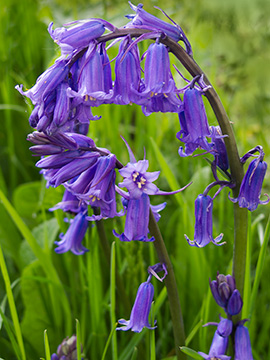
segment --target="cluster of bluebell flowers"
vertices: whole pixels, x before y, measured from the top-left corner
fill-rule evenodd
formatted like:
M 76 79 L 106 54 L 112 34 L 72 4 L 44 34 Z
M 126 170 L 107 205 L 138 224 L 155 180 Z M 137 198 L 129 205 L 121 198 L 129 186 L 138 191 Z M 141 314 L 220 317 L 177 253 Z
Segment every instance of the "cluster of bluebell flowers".
M 162 43 L 162 38 L 167 35 L 176 42 L 182 41 L 188 54 L 192 54 L 191 46 L 182 29 L 169 18 L 171 24 L 161 20 L 143 10 L 142 5 L 135 6 L 130 3 L 131 8 L 135 13 L 126 16 L 130 20 L 122 29 L 145 29 L 140 37 L 134 40 L 130 34 L 119 38 L 120 44 L 114 67 L 115 78 L 113 82 L 111 63 L 103 37 L 106 30 L 118 34 L 115 26 L 102 19 L 90 19 L 83 21 L 77 21 L 55 29 L 51 23 L 48 29 L 50 36 L 60 46 L 61 55 L 50 68 L 41 75 L 34 86 L 24 92 L 22 85 L 16 87 L 22 94 L 30 99 L 34 106 L 29 122 L 38 131 L 28 137 L 30 141 L 34 140 L 35 146 L 30 149 L 43 158 L 37 163 L 49 186 L 64 185 L 67 191 L 78 199 L 80 211 L 75 211 L 76 217 L 71 223 L 72 228 L 68 236 L 63 236 L 57 247 L 59 252 L 74 249 L 74 253 L 84 253 L 85 249 L 72 242 L 68 245 L 64 242 L 71 234 L 78 233 L 80 239 L 85 232 L 86 220 L 91 221 L 126 215 L 126 224 L 124 232 L 119 235 L 114 231 L 115 235 L 125 241 L 135 240 L 148 241 L 154 239 L 148 239 L 148 212 L 151 207 L 148 195 L 162 194 L 152 182 L 158 177 L 158 172 L 151 173 L 147 172 L 148 163 L 146 159 L 137 162 L 132 154 L 130 163 L 119 171 L 125 180 L 116 187 L 115 182 L 115 169 L 120 167 L 116 156 L 106 149 L 97 149 L 93 141 L 87 136 L 90 120 L 96 120 L 101 117 L 92 115 L 92 108 L 105 104 L 139 104 L 145 116 L 155 112 L 172 112 L 178 114 L 181 129 L 176 136 L 185 146 L 179 146 L 179 156 L 190 156 L 199 148 L 214 156 L 212 167 L 216 185 L 225 186 L 225 182 L 218 179 L 217 169 L 221 170 L 228 178 L 227 186 L 231 188 L 235 185 L 230 181 L 229 164 L 223 135 L 219 127 L 209 126 L 203 100 L 205 92 L 209 89 L 202 76 L 195 76 L 183 89 L 178 89 L 172 74 L 168 47 Z M 252 211 L 261 203 L 267 203 L 269 199 L 263 202 L 259 197 L 266 168 L 262 148 L 257 159 L 252 161 L 244 178 L 238 198 L 231 200 Z M 222 233 L 214 240 L 212 233 L 212 216 L 213 200 L 206 191 L 198 196 L 195 203 L 195 233 L 192 242 L 186 235 L 189 245 L 203 247 L 210 242 L 221 245 Z M 142 56 L 139 51 L 138 42 L 150 38 L 155 40 Z M 122 196 L 123 209 L 117 213 L 115 191 Z M 99 214 L 87 215 L 89 205 L 100 209 Z M 243 163 L 255 153 L 251 151 L 242 158 Z M 132 214 L 144 214 L 144 221 Z M 155 209 L 158 213 L 164 207 L 164 203 Z M 118 187 L 126 187 L 128 192 L 122 191 Z M 38 137 L 43 139 L 40 145 Z
M 175 194 L 187 187 L 171 192 L 162 191 L 154 183 L 158 179 L 159 171 L 148 172 L 148 159 L 137 161 L 128 143 L 124 140 L 131 160 L 124 166 L 108 149 L 98 147 L 88 135 L 90 121 L 101 119 L 92 113 L 93 109 L 104 104 L 131 105 L 138 104 L 145 116 L 158 112 L 174 113 L 179 117 L 180 131 L 175 135 L 181 143 L 178 152 L 181 157 L 192 156 L 198 149 L 214 157 L 211 165 L 214 180 L 195 201 L 195 231 L 193 240 L 184 235 L 191 246 L 203 247 L 211 242 L 216 245 L 222 245 L 223 233 L 213 238 L 213 200 L 225 186 L 231 189 L 235 186 L 231 177 L 225 141 L 227 135 L 223 135 L 219 126 L 209 126 L 203 98 L 209 89 L 201 75 L 196 76 L 183 88 L 178 88 L 174 80 L 169 52 L 171 50 L 164 44 L 164 38 L 169 37 L 172 41 L 183 42 L 187 55 L 192 56 L 191 46 L 182 29 L 167 16 L 171 23 L 163 21 L 143 10 L 143 6 L 130 4 L 134 13 L 127 15 L 128 21 L 123 28 L 117 29 L 114 25 L 102 19 L 77 21 L 55 29 L 52 22 L 47 29 L 54 42 L 59 45 L 62 55 L 37 79 L 36 84 L 26 91 L 22 85 L 15 87 L 23 95 L 30 99 L 34 107 L 29 119 L 30 126 L 35 130 L 27 139 L 34 144 L 30 149 L 36 156 L 42 156 L 36 165 L 47 182 L 47 186 L 56 187 L 63 185 L 65 190 L 62 201 L 49 210 L 54 211 L 60 209 L 70 214 L 68 231 L 61 234 L 55 250 L 58 253 L 70 251 L 79 256 L 89 250 L 82 243 L 90 222 L 114 217 L 125 216 L 125 229 L 112 230 L 115 237 L 125 242 L 134 241 L 150 242 L 156 240 L 149 235 L 149 213 L 152 212 L 157 222 L 160 218 L 160 211 L 165 208 L 166 202 L 154 206 L 150 204 L 150 196 Z M 241 312 L 242 300 L 232 277 L 218 274 L 217 279 L 209 284 L 216 302 L 224 309 L 228 319 L 220 318 L 209 353 L 200 353 L 206 359 L 228 360 L 230 357 L 226 355 L 229 336 L 234 333 L 236 360 L 252 359 L 248 330 L 241 321 L 236 327 L 232 323 L 231 317 Z M 255 157 L 251 162 L 241 184 L 238 198 L 228 198 L 253 212 L 259 204 L 269 203 L 259 200 L 267 165 L 264 161 L 263 149 L 259 146 L 251 150 L 241 160 L 243 164 L 251 157 Z M 154 293 L 151 282 L 152 275 L 163 281 L 167 273 L 166 266 L 160 263 L 148 268 L 149 275 L 148 280 L 140 285 L 129 320 L 118 320 L 124 326 L 116 329 L 139 332 L 145 327 L 153 329 L 148 320 Z M 154 40 L 143 55 L 140 53 L 138 42 L 148 39 Z M 108 48 L 119 44 L 118 54 L 115 59 L 110 59 Z M 208 193 L 215 185 L 220 187 L 212 198 Z M 124 178 L 119 184 L 116 183 L 117 172 Z M 62 359 L 62 353 L 53 355 L 52 360 Z M 160 279 L 156 272 L 164 271 L 164 277 Z M 226 180 L 219 178 L 219 172 L 226 177 Z M 107 42 L 116 38 L 108 47 Z M 132 30 L 140 31 L 134 36 Z M 117 202 L 117 195 L 122 201 Z
M 231 359 L 231 356 L 226 355 L 230 336 L 235 337 L 233 342 L 234 346 L 235 359 L 240 360 L 253 360 L 251 346 L 248 329 L 244 325 L 247 320 L 242 320 L 235 324 L 232 322 L 232 316 L 237 315 L 242 311 L 243 302 L 240 293 L 236 288 L 233 276 L 220 274 L 218 272 L 216 280 L 210 281 L 210 286 L 212 294 L 217 304 L 223 308 L 228 318 L 223 318 L 220 316 L 220 323 L 209 322 L 205 326 L 213 325 L 217 326 L 208 355 L 202 352 L 197 352 L 205 359 L 210 360 L 212 359 L 227 360 Z

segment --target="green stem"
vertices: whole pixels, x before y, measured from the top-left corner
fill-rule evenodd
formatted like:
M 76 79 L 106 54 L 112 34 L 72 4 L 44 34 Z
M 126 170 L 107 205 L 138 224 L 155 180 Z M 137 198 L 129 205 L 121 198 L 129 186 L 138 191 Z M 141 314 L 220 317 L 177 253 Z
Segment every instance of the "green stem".
M 185 346 L 185 335 L 184 326 L 179 296 L 177 288 L 176 280 L 172 265 L 164 242 L 159 228 L 152 212 L 150 210 L 149 228 L 150 232 L 155 238 L 154 245 L 160 262 L 165 263 L 168 273 L 164 281 L 167 291 L 170 309 L 174 335 L 175 347 L 176 354 L 178 360 L 182 360 L 186 359 L 186 355 L 180 350 L 180 346 Z
M 243 166 L 240 160 L 233 130 L 227 114 L 223 106 L 219 97 L 213 87 L 205 92 L 205 94 L 215 114 L 223 135 L 228 135 L 224 140 L 226 147 L 230 166 L 232 181 L 236 184 L 232 191 L 235 198 L 238 196 L 240 186 L 244 175 Z M 233 261 L 233 275 L 235 278 L 236 286 L 243 298 L 246 261 L 247 235 L 247 228 L 248 220 L 247 216 L 248 212 L 246 208 L 239 208 L 238 204 L 234 204 L 234 238 Z M 174 55 L 179 59 L 185 68 L 189 71 L 192 76 L 201 75 L 203 74 L 203 78 L 206 84 L 212 86 L 206 76 L 196 63 L 184 50 L 181 46 L 170 39 L 163 42 L 169 46 Z
M 243 166 L 240 159 L 234 134 L 230 121 L 219 97 L 204 73 L 192 58 L 185 51 L 179 44 L 170 39 L 166 39 L 162 42 L 170 47 L 171 52 L 175 55 L 192 76 L 203 75 L 204 80 L 207 85 L 211 85 L 211 88 L 205 92 L 205 94 L 215 114 L 223 135 L 229 135 L 223 139 L 226 146 L 230 167 L 232 181 L 236 184 L 232 191 L 235 198 L 238 196 L 240 186 L 244 175 Z M 248 220 L 248 212 L 246 208 L 239 208 L 238 204 L 234 204 L 234 238 L 233 261 L 233 275 L 235 278 L 236 286 L 243 298 L 244 290 L 245 272 L 246 264 L 247 234 Z M 235 321 L 239 320 L 241 316 L 240 313 Z
M 232 180 L 236 184 L 232 191 L 235 198 L 238 196 L 240 186 L 244 175 L 243 166 L 240 159 L 235 138 L 231 124 L 227 114 L 223 106 L 219 97 L 204 73 L 192 57 L 188 55 L 184 49 L 176 42 L 170 38 L 167 37 L 163 38 L 161 37 L 159 41 L 166 45 L 192 76 L 203 75 L 203 79 L 206 85 L 211 85 L 211 88 L 205 92 L 205 94 L 216 116 L 218 122 L 223 134 L 228 136 L 224 138 L 225 143 L 229 160 Z M 235 277 L 236 285 L 242 297 L 243 297 L 246 260 L 247 234 L 247 209 L 240 209 L 237 203 L 234 206 L 234 220 L 235 224 L 234 237 L 233 262 L 233 276 Z M 145 33 L 149 32 L 149 30 L 141 29 L 119 29 L 112 33 L 103 36 L 98 39 L 98 41 L 102 42 L 125 36 L 129 33 L 131 37 L 138 37 Z M 156 250 L 161 252 L 166 250 L 164 249 Z

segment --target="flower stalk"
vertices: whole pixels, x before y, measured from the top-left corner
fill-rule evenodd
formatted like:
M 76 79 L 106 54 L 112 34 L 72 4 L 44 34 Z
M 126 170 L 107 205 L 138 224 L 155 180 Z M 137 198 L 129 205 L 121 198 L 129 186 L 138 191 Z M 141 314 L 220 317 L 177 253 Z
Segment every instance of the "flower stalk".
M 160 38 L 160 42 L 169 47 L 170 51 L 182 64 L 189 73 L 194 77 L 199 75 L 203 75 L 203 79 L 206 85 L 211 87 L 205 92 L 205 94 L 215 114 L 223 135 L 227 135 L 224 139 L 230 165 L 231 173 L 231 179 L 235 186 L 232 191 L 235 198 L 238 196 L 241 183 L 244 176 L 243 164 L 241 162 L 233 130 L 230 121 L 222 103 L 217 93 L 204 73 L 195 61 L 184 49 L 184 48 L 171 38 L 165 36 Z M 246 260 L 248 210 L 245 208 L 239 208 L 238 204 L 234 204 L 234 238 L 233 261 L 233 275 L 240 293 L 243 297 L 244 287 L 245 272 Z M 97 40 L 102 42 L 125 36 L 129 33 L 131 37 L 138 37 L 151 31 L 146 29 L 130 29 L 118 29 L 114 32 L 102 36 Z M 236 320 L 237 322 L 240 318 L 241 314 L 239 314 Z M 163 252 L 160 248 L 159 252 Z

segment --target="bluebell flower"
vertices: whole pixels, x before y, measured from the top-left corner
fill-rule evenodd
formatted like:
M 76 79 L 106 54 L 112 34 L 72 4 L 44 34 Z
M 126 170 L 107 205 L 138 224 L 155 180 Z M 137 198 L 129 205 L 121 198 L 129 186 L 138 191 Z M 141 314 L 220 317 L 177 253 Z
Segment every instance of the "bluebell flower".
M 65 212 L 77 213 L 80 212 L 81 208 L 81 204 L 82 202 L 74 195 L 69 191 L 66 189 L 63 196 L 62 201 L 58 203 L 53 207 L 48 210 L 53 211 L 60 209 L 64 211 Z
M 59 358 L 56 353 L 54 353 L 51 355 L 51 359 L 49 360 L 59 360 Z
M 129 1 L 130 6 L 136 13 L 136 15 L 131 14 L 125 16 L 132 20 L 126 27 L 132 27 L 130 26 L 141 28 L 139 27 L 146 28 L 152 30 L 157 30 L 165 34 L 170 37 L 177 42 L 181 40 L 185 42 L 187 52 L 191 55 L 192 53 L 191 46 L 188 40 L 180 26 L 175 23 L 161 10 L 164 14 L 166 16 L 172 21 L 174 25 L 168 23 L 162 20 L 143 10 L 143 5 L 139 3 L 137 7 L 130 2 Z
M 229 162 L 226 147 L 223 139 L 224 137 L 219 126 L 212 126 L 211 128 L 212 150 L 211 152 L 214 156 L 216 165 L 222 170 L 226 172 L 229 168 Z
M 149 224 L 150 200 L 148 195 L 167 195 L 174 194 L 181 191 L 186 188 L 189 184 L 183 188 L 172 192 L 161 191 L 156 185 L 152 183 L 159 175 L 159 171 L 153 172 L 147 172 L 149 164 L 146 159 L 137 162 L 132 151 L 127 142 L 124 140 L 128 150 L 130 158 L 130 162 L 118 171 L 125 179 L 119 183 L 119 187 L 127 187 L 128 193 L 116 187 L 116 191 L 124 198 L 123 203 L 125 209 L 126 215 L 125 229 L 123 233 L 119 235 L 114 229 L 113 234 L 118 237 L 123 241 L 130 241 L 134 240 L 145 241 L 153 241 L 154 237 L 148 238 L 149 229 L 148 228 Z M 153 210 L 155 219 L 159 221 L 160 215 L 157 213 L 164 208 L 166 204 L 164 203 L 152 208 Z
M 183 111 L 179 111 L 179 118 L 181 130 L 177 134 L 176 136 L 180 141 L 185 143 L 185 151 L 181 146 L 178 151 L 180 156 L 188 156 L 192 154 L 197 148 L 201 148 L 207 151 L 211 151 L 211 144 L 207 142 L 207 137 L 210 137 L 210 130 L 204 105 L 202 97 L 202 91 L 193 87 L 188 89 L 184 92 L 183 105 Z
M 73 151 L 77 150 L 82 149 L 90 151 L 91 149 L 95 148 L 95 144 L 93 140 L 85 135 L 73 133 L 59 133 L 50 135 L 40 132 L 35 131 L 27 136 L 27 140 L 35 144 L 35 145 L 29 148 L 36 155 L 53 155 L 61 153 L 67 150 Z
M 138 94 L 139 88 L 140 90 L 141 79 L 140 58 L 137 44 L 130 46 L 133 43 L 129 35 L 121 41 L 119 49 L 119 53 L 116 59 L 115 66 L 115 74 L 113 102 L 116 104 L 125 105 L 129 104 L 136 103 L 140 97 Z
M 105 102 L 105 101 L 109 101 L 113 94 L 112 89 L 107 89 L 110 92 L 106 93 L 105 88 L 105 77 L 104 71 L 103 58 L 100 54 L 100 52 L 97 48 L 97 44 L 93 42 L 89 44 L 87 52 L 83 56 L 80 61 L 80 70 L 77 87 L 78 89 L 77 91 L 72 89 L 73 88 L 68 88 L 67 92 L 67 96 L 73 99 L 73 106 L 75 107 L 80 104 L 83 103 L 84 106 L 99 106 Z M 108 88 L 108 68 L 111 64 L 106 64 L 106 76 L 107 74 L 106 83 L 106 87 Z
M 101 19 L 90 19 L 88 20 L 75 21 L 65 25 L 68 27 L 55 28 L 57 29 L 53 30 L 53 23 L 49 23 L 48 31 L 53 40 L 60 46 L 62 50 L 62 54 L 66 54 L 71 53 L 75 50 L 80 50 L 85 47 L 87 47 L 92 40 L 96 39 L 101 36 L 104 32 L 106 27 L 112 31 L 115 29 L 113 25 Z
M 176 96 L 178 91 L 175 84 L 170 68 L 170 61 L 168 51 L 165 45 L 164 45 L 157 40 L 156 42 L 150 45 L 146 53 L 144 72 L 145 75 L 143 83 L 140 89 L 140 95 L 143 97 L 141 101 L 143 111 L 145 115 L 149 115 L 152 112 L 179 112 L 179 108 L 182 103 L 179 97 Z
M 246 328 L 243 324 L 243 320 L 236 328 L 234 342 L 235 356 L 235 360 L 253 360 L 251 344 L 249 334 L 248 328 Z
M 209 354 L 206 354 L 202 352 L 198 352 L 204 359 L 209 360 L 217 359 L 218 360 L 228 360 L 232 357 L 225 355 L 227 350 L 229 340 L 229 336 L 231 335 L 233 328 L 233 323 L 231 320 L 223 318 L 220 315 L 220 322 L 218 323 L 209 323 L 204 326 L 212 325 L 216 325 L 217 326 L 217 330 L 215 332 L 209 352 Z
M 65 186 L 69 191 L 86 204 L 91 206 L 100 208 L 100 215 L 93 215 L 87 218 L 89 221 L 105 218 L 119 216 L 123 215 L 123 212 L 117 213 L 116 210 L 115 185 L 115 180 L 116 176 L 115 172 L 116 162 L 116 157 L 113 153 L 108 155 L 99 157 L 95 163 L 80 174 L 74 182 L 65 184 Z
M 86 218 L 87 214 L 87 208 L 82 207 L 80 212 L 72 219 L 70 221 L 70 226 L 65 234 L 61 233 L 60 236 L 61 241 L 56 241 L 57 249 L 56 247 L 55 252 L 59 254 L 65 252 L 70 251 L 76 255 L 82 255 L 89 250 L 82 245 L 82 241 L 86 233 L 88 226 L 88 222 Z
M 90 151 L 80 151 L 82 150 L 72 151 L 69 150 L 63 153 L 49 156 L 40 160 L 36 163 L 36 166 L 43 169 L 42 173 L 46 175 L 48 182 L 48 186 L 56 187 L 78 176 L 86 170 L 92 167 L 97 161 L 100 156 L 100 152 Z
M 118 320 L 119 324 L 124 326 L 115 328 L 118 330 L 126 331 L 130 329 L 135 332 L 141 332 L 144 327 L 149 329 L 153 329 L 157 326 L 151 327 L 148 320 L 154 293 L 154 288 L 152 284 L 148 281 L 143 283 L 139 287 L 133 307 L 131 313 L 130 320 L 126 320 L 122 319 Z
M 203 247 L 207 245 L 210 241 L 216 245 L 221 245 L 225 243 L 218 243 L 222 240 L 223 234 L 221 234 L 214 239 L 212 233 L 212 221 L 213 199 L 208 195 L 200 194 L 195 201 L 195 227 L 194 240 L 190 240 L 186 234 L 185 237 L 188 242 L 192 246 Z
M 125 166 L 118 171 L 125 179 L 117 185 L 120 187 L 126 187 L 129 192 L 129 199 L 139 199 L 142 194 L 155 195 L 169 195 L 174 194 L 181 191 L 191 184 L 189 184 L 181 189 L 171 192 L 166 192 L 159 189 L 153 182 L 158 178 L 160 171 L 150 172 L 147 171 L 149 164 L 148 160 L 144 159 L 137 162 L 127 142 L 123 139 L 128 149 L 130 157 L 130 162 Z
M 119 170 L 119 173 L 125 178 L 120 184 L 119 182 L 119 187 L 126 187 L 128 190 L 132 198 L 137 199 L 144 193 L 149 195 L 153 195 L 157 193 L 159 189 L 152 182 L 158 178 L 160 171 L 150 172 L 147 171 L 149 164 L 148 160 L 141 160 L 134 163 L 129 162 L 126 166 Z
M 266 204 L 270 201 L 269 197 L 264 201 L 260 200 L 260 196 L 263 182 L 266 172 L 267 168 L 267 163 L 259 159 L 255 159 L 251 161 L 242 181 L 240 188 L 239 194 L 237 198 L 232 198 L 229 196 L 230 200 L 235 203 L 238 202 L 240 208 L 246 208 L 250 211 L 256 210 L 259 204 Z
M 214 335 L 212 343 L 209 351 L 209 355 L 202 352 L 198 352 L 204 359 L 209 360 L 217 359 L 218 360 L 230 360 L 232 356 L 229 356 L 225 355 L 228 345 L 228 341 L 229 341 L 228 337 L 224 337 L 219 335 L 218 331 L 216 331 Z
M 134 240 L 146 242 L 154 241 L 154 237 L 148 238 L 149 228 L 148 230 L 149 222 L 150 200 L 148 194 L 142 194 L 138 199 L 134 198 L 130 198 L 129 200 L 124 200 L 124 206 L 126 211 L 126 215 L 125 228 L 123 234 L 118 234 L 114 229 L 112 233 L 122 241 L 132 241 Z
M 44 157 L 36 163 L 36 166 L 42 169 L 42 173 L 48 182 L 48 186 L 56 187 L 78 176 L 86 170 L 93 166 L 101 155 L 101 150 L 95 147 L 95 144 L 92 139 L 80 134 L 67 134 L 59 134 L 56 136 L 43 135 L 39 138 L 36 134 L 28 137 L 29 140 L 34 142 L 40 142 L 41 143 L 30 148 L 34 153 L 35 151 L 40 155 L 52 154 L 50 156 Z M 106 152 L 103 148 L 102 153 Z
M 69 72 L 68 60 L 62 57 L 61 57 L 56 60 L 54 64 L 50 67 L 42 74 L 38 78 L 35 85 L 27 91 L 22 91 L 22 85 L 14 87 L 23 95 L 27 97 L 31 100 L 34 105 L 43 103 L 48 95 L 49 95 L 56 89 L 58 85 L 66 79 Z
M 173 94 L 169 94 L 168 96 L 165 94 L 157 94 L 153 96 L 151 96 L 147 99 L 143 101 L 142 110 L 142 111 L 145 116 L 149 116 L 150 115 L 154 112 L 160 112 L 164 113 L 169 112 L 178 112 L 180 107 L 180 100 Z M 142 102 L 138 102 L 139 105 Z

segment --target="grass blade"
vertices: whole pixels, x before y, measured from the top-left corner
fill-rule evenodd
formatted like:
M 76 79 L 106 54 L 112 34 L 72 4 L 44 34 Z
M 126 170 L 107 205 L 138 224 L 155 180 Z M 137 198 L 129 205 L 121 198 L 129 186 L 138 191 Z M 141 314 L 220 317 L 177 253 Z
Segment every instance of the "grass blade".
M 181 351 L 194 359 L 198 360 L 202 360 L 202 357 L 195 351 L 194 350 L 187 347 L 180 347 Z
M 263 243 L 261 247 L 257 264 L 256 269 L 256 273 L 254 283 L 252 288 L 250 304 L 249 310 L 249 314 L 248 318 L 250 319 L 254 308 L 257 295 L 260 281 L 262 274 L 264 261 L 266 256 L 267 251 L 267 247 L 270 236 L 270 215 L 265 230 L 265 231 Z M 249 325 L 248 323 L 247 326 Z
M 48 339 L 47 330 L 45 330 L 44 332 L 44 336 L 45 352 L 45 358 L 46 360 L 50 360 L 51 357 L 50 352 L 49 342 Z
M 5 328 L 11 343 L 13 349 L 18 360 L 21 360 L 20 351 L 20 350 L 17 343 L 10 325 L 5 316 L 3 312 L 0 307 L 0 315 L 4 324 Z
M 3 276 L 3 277 L 5 284 L 8 301 L 11 315 L 14 327 L 15 333 L 20 351 L 22 360 L 26 360 L 26 356 L 24 346 L 21 330 L 18 316 L 14 299 L 11 287 L 11 285 L 6 265 L 1 246 L 0 247 L 0 265 Z
M 116 301 L 115 297 L 116 281 L 116 269 L 115 242 L 113 242 L 111 248 L 111 271 L 110 276 L 111 274 L 110 281 L 110 309 L 111 323 L 111 327 L 113 327 L 116 322 L 115 311 Z M 116 333 L 115 331 L 112 335 L 112 356 L 113 360 L 117 360 L 118 359 L 117 350 L 117 338 Z
M 112 329 L 105 345 L 101 360 L 105 360 L 105 358 L 110 342 L 116 328 L 118 324 L 119 323 L 115 323 Z

